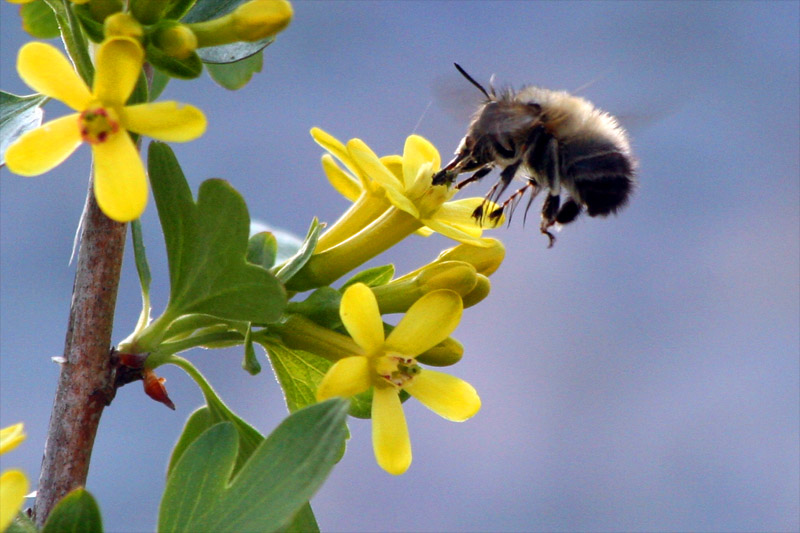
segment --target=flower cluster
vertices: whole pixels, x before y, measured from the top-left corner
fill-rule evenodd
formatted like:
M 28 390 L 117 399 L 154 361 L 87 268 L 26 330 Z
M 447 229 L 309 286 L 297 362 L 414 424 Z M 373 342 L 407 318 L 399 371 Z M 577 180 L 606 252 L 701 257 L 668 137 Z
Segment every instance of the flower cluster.
M 408 394 L 447 420 L 464 421 L 476 414 L 482 404 L 473 386 L 458 378 L 420 365 L 447 366 L 460 361 L 464 348 L 450 336 L 458 324 L 464 308 L 474 305 L 489 294 L 489 277 L 503 261 L 504 249 L 498 240 L 482 237 L 483 227 L 471 215 L 485 200 L 479 197 L 452 201 L 454 190 L 432 184 L 432 176 L 440 169 L 440 153 L 425 139 L 414 134 L 406 139 L 403 155 L 378 156 L 357 138 L 344 144 L 317 127 L 310 132 L 316 141 L 329 152 L 322 157 L 322 166 L 333 187 L 353 203 L 348 210 L 320 236 L 314 255 L 288 283 L 288 288 L 300 291 L 326 285 L 413 233 L 429 235 L 434 231 L 461 242 L 428 264 L 388 282 L 348 284 L 340 299 L 336 322 L 316 314 L 302 315 L 314 307 L 300 304 L 290 308 L 301 316 L 290 316 L 279 326 L 271 328 L 287 346 L 320 355 L 334 362 L 317 387 L 316 396 L 319 402 L 335 396 L 352 397 L 371 391 L 373 447 L 378 464 L 390 474 L 400 475 L 410 467 L 412 457 L 409 433 L 401 403 Z M 406 313 L 395 327 L 384 325 L 382 314 Z
M 441 159 L 435 147 L 423 137 L 412 135 L 407 138 L 402 156 L 396 155 L 379 158 L 361 139 L 352 139 L 345 145 L 322 130 L 315 128 L 311 131 L 313 138 L 331 153 L 322 157 L 323 169 L 334 187 L 354 203 L 320 238 L 314 256 L 289 283 L 289 289 L 302 290 L 327 285 L 361 264 L 398 243 L 415 232 L 427 235 L 436 232 L 458 241 L 476 246 L 487 246 L 486 241 L 481 238 L 483 227 L 472 215 L 475 209 L 484 202 L 484 198 L 469 198 L 450 201 L 456 191 L 443 185 L 433 186 L 432 177 L 440 169 Z M 333 161 L 332 156 L 339 160 L 347 170 L 343 170 Z M 505 221 L 501 218 L 492 222 L 495 228 Z

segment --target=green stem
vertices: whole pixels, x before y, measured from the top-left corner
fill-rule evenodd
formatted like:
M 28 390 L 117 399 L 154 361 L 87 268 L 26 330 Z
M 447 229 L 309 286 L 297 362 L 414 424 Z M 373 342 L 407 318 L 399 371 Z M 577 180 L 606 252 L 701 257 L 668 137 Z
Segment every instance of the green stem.
M 181 357 L 175 355 L 171 355 L 165 358 L 164 363 L 172 364 L 177 366 L 184 370 L 197 384 L 200 388 L 210 408 L 217 409 L 226 414 L 225 418 L 233 420 L 239 418 L 219 397 L 210 384 L 198 369 L 187 360 Z

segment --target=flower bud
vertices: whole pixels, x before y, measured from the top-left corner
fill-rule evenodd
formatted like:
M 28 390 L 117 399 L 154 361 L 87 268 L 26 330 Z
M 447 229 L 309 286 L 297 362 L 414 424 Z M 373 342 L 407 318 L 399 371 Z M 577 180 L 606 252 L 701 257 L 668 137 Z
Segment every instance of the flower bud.
M 286 28 L 291 20 L 293 12 L 290 3 L 285 0 L 253 0 L 241 5 L 234 11 L 220 18 L 188 24 L 198 38 L 198 47 L 216 46 L 239 41 L 253 41 L 272 36 Z
M 475 305 L 487 297 L 490 292 L 491 287 L 491 283 L 488 277 L 477 273 L 477 281 L 472 291 L 462 297 L 464 307 L 467 308 Z
M 168 55 L 180 59 L 186 59 L 196 50 L 198 43 L 196 36 L 186 25 L 180 24 L 170 24 L 157 31 L 154 37 L 155 45 Z
M 477 276 L 474 266 L 462 261 L 447 261 L 427 265 L 418 270 L 416 275 L 410 278 L 406 276 L 390 283 L 372 288 L 382 314 L 405 312 L 420 298 L 430 292 L 440 289 L 449 289 L 463 297 L 473 290 L 477 282 Z
M 449 366 L 454 364 L 461 360 L 464 350 L 463 345 L 452 337 L 449 337 L 437 345 L 416 357 L 417 362 L 432 366 Z
M 293 11 L 290 3 L 284 0 L 253 0 L 238 7 L 233 13 L 233 21 L 234 31 L 240 41 L 254 41 L 274 35 L 286 28 L 291 20 Z
M 499 267 L 503 260 L 505 255 L 505 249 L 501 241 L 493 238 L 483 238 L 482 241 L 489 246 L 475 246 L 467 244 L 461 244 L 453 248 L 443 251 L 439 256 L 436 261 L 463 261 L 469 263 L 474 266 L 478 273 L 483 275 L 488 276 L 495 272 Z
M 104 19 L 104 34 L 106 38 L 119 36 L 123 36 L 133 38 L 141 43 L 144 33 L 142 25 L 130 14 L 121 12 L 117 12 Z

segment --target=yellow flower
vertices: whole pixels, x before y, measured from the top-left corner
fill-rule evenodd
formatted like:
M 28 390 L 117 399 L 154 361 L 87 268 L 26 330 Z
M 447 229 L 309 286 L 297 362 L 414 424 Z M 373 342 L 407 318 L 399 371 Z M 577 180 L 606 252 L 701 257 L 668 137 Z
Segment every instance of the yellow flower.
M 432 186 L 432 177 L 440 169 L 440 155 L 433 145 L 420 136 L 412 135 L 407 138 L 403 156 L 391 156 L 379 158 L 359 139 L 351 139 L 346 146 L 321 130 L 313 129 L 312 136 L 344 164 L 356 177 L 338 168 L 330 158 L 323 158 L 323 167 L 334 186 L 347 197 L 357 199 L 350 209 L 320 237 L 316 250 L 310 260 L 288 283 L 288 289 L 299 291 L 330 284 L 341 276 L 398 243 L 414 232 L 429 234 L 433 231 L 467 244 L 482 247 L 491 247 L 494 241 L 481 238 L 483 227 L 473 216 L 475 209 L 486 201 L 482 198 L 470 198 L 454 201 L 447 201 L 457 192 L 443 185 Z M 485 210 L 492 211 L 498 207 L 490 202 Z M 498 225 L 504 223 L 501 216 L 494 224 Z
M 412 459 L 410 441 L 399 393 L 402 389 L 447 420 L 463 421 L 473 416 L 480 408 L 481 402 L 474 388 L 465 381 L 441 372 L 420 368 L 415 357 L 446 339 L 458 324 L 463 308 L 461 300 L 457 293 L 449 290 L 436 290 L 420 298 L 408 311 L 388 337 L 384 337 L 383 325 L 377 302 L 371 290 L 365 284 L 354 284 L 345 291 L 340 308 L 340 315 L 345 328 L 361 349 L 361 353 L 338 360 L 325 375 L 317 391 L 317 399 L 321 401 L 336 396 L 350 397 L 373 387 L 372 414 L 373 448 L 378 464 L 389 473 L 399 475 L 407 471 Z
M 4 531 L 13 520 L 22 505 L 25 495 L 28 491 L 28 481 L 25 475 L 19 470 L 7 470 L 0 475 L 0 532 Z M 0 454 L 4 454 L 17 446 L 25 437 L 23 430 L 23 424 L 19 423 L 0 430 Z
M 181 142 L 195 139 L 204 133 L 206 121 L 201 111 L 194 107 L 173 102 L 147 103 L 124 106 L 133 90 L 143 65 L 144 53 L 139 43 L 129 37 L 114 37 L 105 41 L 97 50 L 94 82 L 91 91 L 75 72 L 67 58 L 53 46 L 38 42 L 29 43 L 20 48 L 17 67 L 21 78 L 31 87 L 41 93 L 59 100 L 78 112 L 54 120 L 24 134 L 8 148 L 5 157 L 9 170 L 20 175 L 31 176 L 45 173 L 61 163 L 85 141 L 91 145 L 94 162 L 94 191 L 98 204 L 105 214 L 116 221 L 125 222 L 138 218 L 144 210 L 147 199 L 147 185 L 143 163 L 128 131 L 167 141 Z
M 455 201 L 449 201 L 457 191 L 453 188 L 432 185 L 432 176 L 440 169 L 441 159 L 435 147 L 421 136 L 412 135 L 407 138 L 402 157 L 396 155 L 378 158 L 361 139 L 351 139 L 346 146 L 322 130 L 315 128 L 310 131 L 316 141 L 344 164 L 357 178 L 338 167 L 330 156 L 323 156 L 323 168 L 331 184 L 348 199 L 355 202 L 366 196 L 372 200 L 372 221 L 382 212 L 378 206 L 384 209 L 393 206 L 416 218 L 426 227 L 418 231 L 426 236 L 434 231 L 459 241 L 481 246 L 482 225 L 471 216 L 475 209 L 485 201 L 481 198 L 468 198 Z M 502 224 L 503 220 L 493 221 L 493 227 Z

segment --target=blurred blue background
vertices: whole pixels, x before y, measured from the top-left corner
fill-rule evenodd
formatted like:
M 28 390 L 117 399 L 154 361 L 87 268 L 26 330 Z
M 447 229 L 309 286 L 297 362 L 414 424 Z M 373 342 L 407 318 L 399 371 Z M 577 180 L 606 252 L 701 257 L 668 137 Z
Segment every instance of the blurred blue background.
M 324 531 L 562 531 L 589 530 L 797 531 L 800 526 L 800 215 L 800 66 L 800 5 L 796 2 L 577 2 L 294 2 L 294 22 L 267 51 L 263 73 L 237 94 L 218 87 L 206 75 L 196 82 L 172 81 L 163 97 L 201 106 L 211 124 L 204 138 L 185 145 L 173 145 L 194 191 L 207 177 L 226 177 L 246 198 L 253 217 L 303 235 L 313 215 L 332 223 L 348 204 L 328 186 L 318 163 L 322 152 L 307 132 L 316 125 L 343 140 L 358 136 L 380 154 L 401 153 L 405 137 L 415 131 L 431 140 L 447 159 L 462 136 L 479 95 L 451 66 L 455 60 L 485 84 L 494 73 L 498 83 L 574 90 L 613 113 L 629 127 L 640 166 L 641 185 L 629 207 L 616 218 L 581 220 L 564 229 L 550 251 L 533 223 L 523 230 L 520 219 L 493 233 L 507 244 L 507 260 L 494 276 L 491 297 L 467 312 L 455 335 L 467 348 L 463 362 L 450 370 L 478 388 L 484 408 L 464 424 L 448 423 L 414 402 L 406 403 L 414 453 L 412 469 L 400 478 L 385 474 L 373 461 L 368 422 L 353 419 L 348 452 L 312 503 Z M 44 177 L 24 178 L 0 171 L 2 426 L 24 420 L 29 440 L 3 459 L 3 468 L 20 465 L 36 482 L 58 369 L 49 359 L 63 349 L 74 271 L 68 259 L 84 199 L 90 151 L 84 146 L 65 164 Z M 87 487 L 99 498 L 107 531 L 153 531 L 170 450 L 187 415 L 203 401 L 195 386 L 179 370 L 163 369 L 177 413 L 147 399 L 137 383 L 124 388 L 103 415 Z M 266 434 L 286 415 L 281 393 L 269 369 L 252 378 L 240 369 L 241 350 L 188 353 L 236 411 Z M 2 89 L 19 94 L 29 93 L 14 70 L 16 50 L 25 40 L 13 5 L 0 3 Z M 399 273 L 418 267 L 454 243 L 437 236 L 409 239 L 371 264 L 395 263 Z M 154 279 L 155 310 L 163 309 L 167 290 L 165 257 L 153 203 L 142 217 Z M 132 257 L 127 255 L 120 290 L 114 338 L 118 343 L 135 325 L 140 303 Z M 469 196 L 483 196 L 492 178 L 464 191 Z M 50 104 L 47 117 L 61 116 L 63 108 Z

